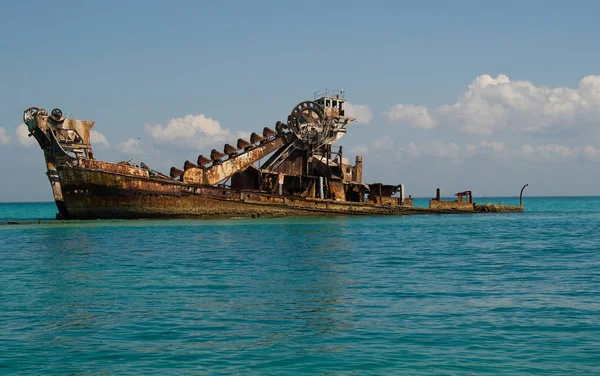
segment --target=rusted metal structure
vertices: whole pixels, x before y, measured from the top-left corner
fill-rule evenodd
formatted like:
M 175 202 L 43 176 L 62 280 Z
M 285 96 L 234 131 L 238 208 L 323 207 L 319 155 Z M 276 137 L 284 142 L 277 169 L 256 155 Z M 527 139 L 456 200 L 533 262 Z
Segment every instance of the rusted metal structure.
M 333 145 L 346 133 L 346 126 L 355 120 L 346 114 L 346 104 L 343 91 L 324 91 L 315 93 L 315 100 L 299 102 L 293 109 L 285 122 L 278 121 L 273 129 L 265 127 L 261 134 L 252 133 L 250 140 L 238 139 L 236 144 L 226 144 L 221 151 L 214 149 L 207 156 L 200 154 L 194 161 L 184 161 L 182 168 L 172 167 L 167 175 L 154 170 L 142 162 L 139 167 L 131 161 L 116 163 L 100 161 L 95 158 L 90 140 L 90 132 L 95 122 L 65 118 L 59 108 L 49 112 L 32 106 L 24 112 L 23 119 L 31 134 L 38 142 L 44 153 L 49 178 L 60 217 L 67 219 L 179 217 L 253 217 L 266 216 L 342 214 L 353 215 L 390 215 L 449 212 L 444 209 L 413 209 L 411 196 L 404 198 L 404 185 L 366 184 L 362 182 L 363 167 L 361 155 L 356 157 L 353 165 L 344 156 L 342 146 L 334 149 Z M 263 159 L 267 161 L 259 166 L 257 162 Z
M 472 204 L 473 202 L 472 197 L 472 193 L 469 189 L 469 191 L 465 191 L 456 193 L 455 196 L 457 196 L 457 202 L 459 203 L 463 203 L 463 198 L 465 199 L 464 203 Z
M 521 189 L 519 199 L 520 197 L 520 205 L 518 206 L 523 207 L 523 192 L 525 188 L 529 186 L 529 184 L 525 184 Z
M 429 207 L 432 209 L 436 209 L 455 210 L 471 212 L 475 211 L 475 207 L 473 204 L 472 195 L 472 191 L 464 191 L 456 193 L 457 201 L 445 201 L 441 200 L 440 188 L 436 188 L 436 197 L 430 200 Z

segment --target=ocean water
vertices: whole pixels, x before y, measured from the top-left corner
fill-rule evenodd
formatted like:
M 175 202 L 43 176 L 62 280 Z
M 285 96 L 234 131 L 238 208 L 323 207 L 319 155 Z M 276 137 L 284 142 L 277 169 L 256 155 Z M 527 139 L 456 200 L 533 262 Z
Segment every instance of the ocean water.
M 298 218 L 238 220 L 214 220 L 54 221 L 54 203 L 0 205 L 0 373 L 13 374 L 359 374 L 461 375 L 480 374 L 536 374 L 587 375 L 600 374 L 600 197 L 527 198 L 525 213 L 446 216 Z M 516 198 L 492 198 L 476 200 L 517 204 Z

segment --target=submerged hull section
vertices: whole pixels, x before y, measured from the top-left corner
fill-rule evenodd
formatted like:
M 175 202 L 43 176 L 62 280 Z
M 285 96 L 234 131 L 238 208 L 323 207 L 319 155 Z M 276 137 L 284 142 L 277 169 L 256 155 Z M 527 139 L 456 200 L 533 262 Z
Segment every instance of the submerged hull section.
M 266 217 L 316 215 L 395 215 L 423 213 L 422 210 L 404 207 L 396 207 L 366 203 L 353 203 L 269 194 L 260 191 L 238 190 L 208 186 L 196 186 L 180 183 L 89 169 L 74 167 L 59 170 L 63 197 L 61 214 L 66 218 L 74 219 L 121 218 L 125 219 L 140 218 L 196 217 Z

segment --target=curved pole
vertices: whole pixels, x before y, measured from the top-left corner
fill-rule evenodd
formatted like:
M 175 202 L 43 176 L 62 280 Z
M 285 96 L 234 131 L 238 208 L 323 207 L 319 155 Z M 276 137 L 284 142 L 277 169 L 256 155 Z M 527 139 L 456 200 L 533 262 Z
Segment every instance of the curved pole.
M 522 201 L 523 191 L 528 185 L 529 184 L 525 184 L 522 188 L 520 194 L 520 207 L 523 207 Z

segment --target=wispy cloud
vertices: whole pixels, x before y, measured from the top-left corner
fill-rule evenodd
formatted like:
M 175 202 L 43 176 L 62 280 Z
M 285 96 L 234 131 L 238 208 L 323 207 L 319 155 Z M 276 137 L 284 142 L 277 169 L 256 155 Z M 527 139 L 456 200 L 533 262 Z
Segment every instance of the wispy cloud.
M 352 154 L 359 155 L 365 155 L 369 153 L 369 149 L 367 146 L 363 145 L 359 145 L 352 147 L 350 150 Z

